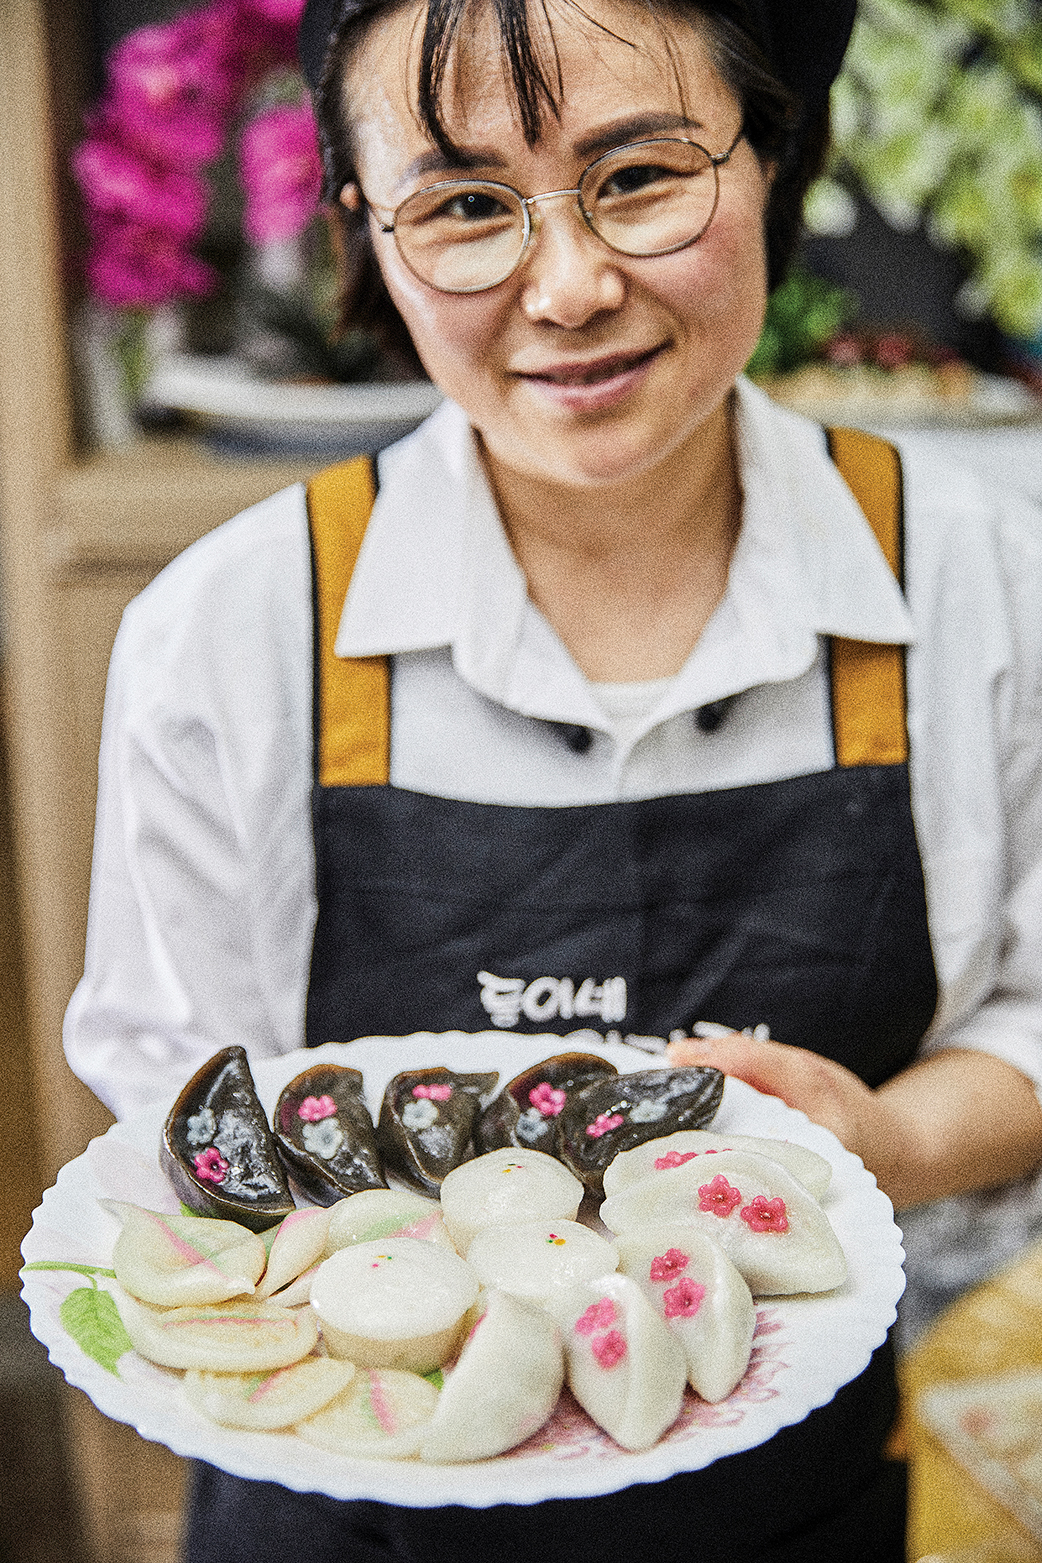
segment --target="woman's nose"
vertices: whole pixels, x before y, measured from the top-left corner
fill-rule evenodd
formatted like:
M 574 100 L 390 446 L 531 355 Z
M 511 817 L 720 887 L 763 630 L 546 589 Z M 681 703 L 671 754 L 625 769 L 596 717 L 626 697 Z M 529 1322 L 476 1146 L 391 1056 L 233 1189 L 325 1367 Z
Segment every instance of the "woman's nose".
M 619 308 L 625 298 L 626 286 L 618 257 L 586 226 L 572 192 L 560 192 L 571 200 L 556 200 L 544 210 L 541 206 L 532 209 L 533 231 L 530 248 L 522 267 L 523 285 L 522 306 L 528 319 L 575 329 L 600 312 Z

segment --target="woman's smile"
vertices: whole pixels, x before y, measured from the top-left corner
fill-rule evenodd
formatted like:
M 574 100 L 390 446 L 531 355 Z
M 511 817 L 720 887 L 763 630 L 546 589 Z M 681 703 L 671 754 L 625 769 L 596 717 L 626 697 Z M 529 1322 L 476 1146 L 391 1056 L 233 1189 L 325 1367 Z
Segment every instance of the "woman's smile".
M 626 398 L 648 374 L 655 359 L 665 350 L 665 345 L 631 352 L 617 352 L 592 359 L 556 362 L 537 369 L 516 369 L 513 373 L 551 403 L 566 409 L 592 412 L 615 406 Z

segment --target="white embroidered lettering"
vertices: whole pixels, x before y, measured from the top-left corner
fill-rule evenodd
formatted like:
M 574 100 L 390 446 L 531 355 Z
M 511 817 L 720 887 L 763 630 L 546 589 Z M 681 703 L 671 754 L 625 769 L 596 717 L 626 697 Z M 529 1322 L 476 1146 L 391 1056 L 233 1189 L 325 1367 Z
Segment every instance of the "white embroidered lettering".
M 531 982 L 524 991 L 521 1007 L 527 1018 L 535 1022 L 556 1018 L 559 1011 L 560 995 L 560 981 L 552 977 L 540 977 Z
M 574 1017 L 599 1017 L 603 1022 L 611 1023 L 625 1020 L 628 1000 L 626 980 L 620 976 L 610 977 L 600 984 L 592 978 L 584 978 L 577 988 L 572 977 L 541 976 L 526 984 L 523 978 L 501 977 L 484 970 L 477 974 L 480 990 L 480 1001 L 495 1026 L 506 1028 L 515 1026 L 521 1014 L 534 1023 L 548 1022 L 558 1018 L 570 1020 Z
M 502 978 L 486 971 L 480 971 L 477 975 L 481 987 L 480 1000 L 495 1026 L 506 1028 L 516 1025 L 520 1012 L 525 982 L 520 978 Z

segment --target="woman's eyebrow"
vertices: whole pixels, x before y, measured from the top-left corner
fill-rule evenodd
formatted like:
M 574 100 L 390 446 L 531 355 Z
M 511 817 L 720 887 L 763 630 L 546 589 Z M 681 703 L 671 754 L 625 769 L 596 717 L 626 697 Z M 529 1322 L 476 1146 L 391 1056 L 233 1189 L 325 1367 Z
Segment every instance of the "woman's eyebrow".
M 495 151 L 485 149 L 456 147 L 451 156 L 436 148 L 430 148 L 413 159 L 403 171 L 398 181 L 400 186 L 422 175 L 433 173 L 450 174 L 478 168 L 505 168 L 505 159 Z
M 588 134 L 575 143 L 575 152 L 579 157 L 588 159 L 642 137 L 683 130 L 704 130 L 704 124 L 696 119 L 674 112 L 645 112 L 629 116 Z M 399 187 L 418 177 L 432 173 L 451 174 L 479 168 L 506 168 L 507 160 L 493 149 L 456 146 L 451 156 L 436 147 L 429 148 L 412 160 L 403 171 L 398 182 Z
M 584 158 L 593 158 L 600 154 L 644 137 L 681 130 L 704 130 L 704 125 L 699 121 L 678 113 L 650 112 L 626 117 L 580 139 L 575 145 L 577 155 Z

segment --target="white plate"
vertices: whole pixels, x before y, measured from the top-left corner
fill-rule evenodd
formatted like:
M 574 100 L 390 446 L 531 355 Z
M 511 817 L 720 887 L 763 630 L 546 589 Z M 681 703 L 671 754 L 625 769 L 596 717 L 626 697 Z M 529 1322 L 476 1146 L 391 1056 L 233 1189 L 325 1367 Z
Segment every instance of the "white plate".
M 654 1448 L 638 1455 L 621 1450 L 565 1395 L 551 1421 L 520 1449 L 483 1463 L 443 1467 L 409 1463 L 406 1474 L 399 1463 L 358 1460 L 321 1451 L 290 1434 L 253 1434 L 220 1427 L 199 1417 L 184 1398 L 180 1377 L 127 1352 L 113 1374 L 82 1351 L 64 1329 L 58 1311 L 68 1292 L 91 1283 L 81 1275 L 54 1270 L 23 1272 L 23 1295 L 30 1308 L 33 1333 L 48 1347 L 52 1361 L 108 1415 L 182 1455 L 200 1458 L 236 1474 L 342 1498 L 365 1498 L 418 1507 L 455 1503 L 474 1507 L 594 1495 L 704 1467 L 717 1458 L 759 1445 L 784 1426 L 798 1422 L 863 1370 L 892 1323 L 904 1284 L 902 1240 L 890 1204 L 864 1166 L 831 1135 L 776 1099 L 760 1095 L 739 1081 L 728 1081 L 715 1125 L 734 1131 L 794 1140 L 823 1154 L 833 1165 L 833 1185 L 824 1206 L 847 1255 L 850 1275 L 843 1287 L 823 1296 L 774 1299 L 760 1308 L 750 1369 L 728 1400 L 711 1407 L 689 1392 L 679 1421 Z M 22 1248 L 25 1259 L 108 1266 L 119 1223 L 97 1203 L 100 1197 L 114 1197 L 172 1213 L 180 1207 L 156 1159 L 167 1103 L 114 1126 L 62 1171 L 38 1210 Z M 369 1038 L 297 1052 L 253 1066 L 258 1093 L 270 1113 L 283 1085 L 311 1064 L 336 1061 L 362 1069 L 371 1108 L 377 1109 L 387 1081 L 398 1071 L 435 1063 L 461 1070 L 499 1069 L 502 1082 L 556 1052 L 580 1049 L 602 1053 L 624 1071 L 649 1067 L 649 1058 L 622 1044 L 601 1043 L 588 1032 L 570 1037 L 448 1032 Z
M 282 383 L 263 379 L 235 357 L 170 353 L 160 359 L 149 378 L 142 400 L 147 407 L 174 410 L 188 415 L 205 432 L 228 445 L 271 452 L 350 455 L 378 450 L 406 434 L 437 408 L 444 395 L 428 381 L 388 383 L 332 384 Z

